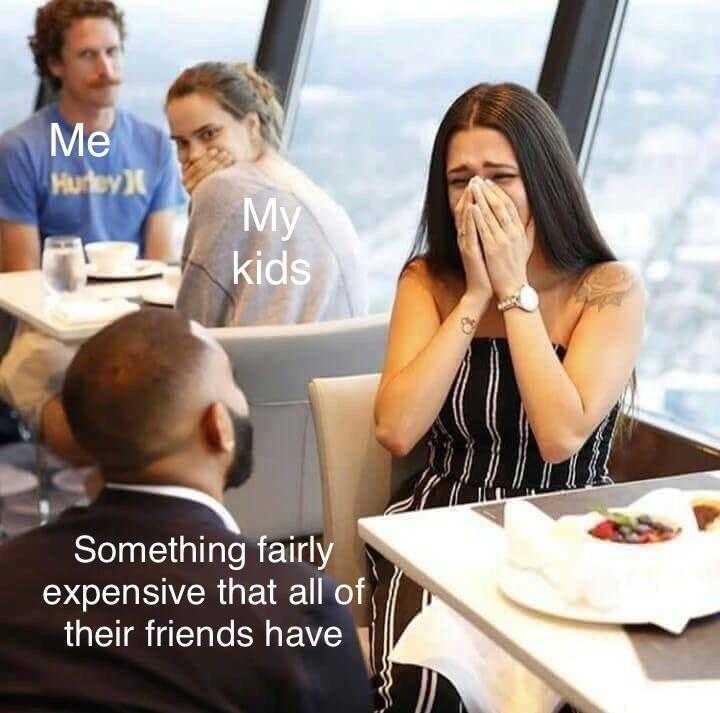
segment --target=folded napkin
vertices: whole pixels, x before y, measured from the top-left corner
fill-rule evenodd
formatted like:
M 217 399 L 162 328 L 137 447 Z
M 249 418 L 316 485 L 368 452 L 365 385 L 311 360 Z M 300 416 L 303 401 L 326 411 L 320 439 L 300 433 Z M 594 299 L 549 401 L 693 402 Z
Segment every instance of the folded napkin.
M 52 317 L 66 326 L 78 326 L 104 324 L 111 322 L 139 309 L 138 305 L 123 298 L 116 298 L 101 300 L 89 298 L 69 299 L 59 300 L 50 307 Z
M 552 713 L 562 707 L 561 697 L 481 632 L 440 600 L 436 598 L 408 624 L 389 659 L 395 663 L 417 665 L 436 671 L 451 681 L 460 695 L 468 713 Z

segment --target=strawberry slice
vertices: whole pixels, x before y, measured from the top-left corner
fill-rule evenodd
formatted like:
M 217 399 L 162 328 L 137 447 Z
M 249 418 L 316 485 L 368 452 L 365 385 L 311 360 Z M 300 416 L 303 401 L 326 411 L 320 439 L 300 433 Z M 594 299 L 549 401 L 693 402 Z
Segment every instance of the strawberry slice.
M 608 540 L 612 539 L 615 534 L 618 530 L 616 524 L 609 520 L 605 520 L 593 528 L 590 532 L 590 534 L 599 539 Z

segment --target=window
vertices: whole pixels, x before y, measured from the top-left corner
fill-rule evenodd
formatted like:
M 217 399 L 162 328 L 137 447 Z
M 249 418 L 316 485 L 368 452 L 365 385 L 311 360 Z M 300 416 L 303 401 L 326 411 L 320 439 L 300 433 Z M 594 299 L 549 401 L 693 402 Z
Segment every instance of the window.
M 462 0 L 429 3 L 335 0 L 322 3 L 306 79 L 301 94 L 297 120 L 290 148 L 290 158 L 322 186 L 349 212 L 366 251 L 370 281 L 371 312 L 384 311 L 390 307 L 399 270 L 408 254 L 418 222 L 434 134 L 447 107 L 462 91 L 481 81 L 515 81 L 535 89 L 557 3 L 551 0 L 505 3 Z
M 184 68 L 202 61 L 253 61 L 268 0 L 216 0 L 210 4 L 189 0 L 177 0 L 171 3 L 150 3 L 145 0 L 116 0 L 124 10 L 127 32 L 125 59 L 125 80 L 121 96 L 123 106 L 158 125 L 166 127 L 163 106 L 166 92 L 172 82 Z
M 121 95 L 122 105 L 155 124 L 165 127 L 163 108 L 165 94 L 171 83 L 183 68 L 204 60 L 253 61 L 268 0 L 216 0 L 211 6 L 191 0 L 177 0 L 171 3 L 149 3 L 145 0 L 116 0 L 119 7 L 124 11 L 127 34 L 124 63 L 125 79 Z M 3 20 L 0 30 L 3 77 L 2 100 L 0 104 L 0 132 L 24 120 L 33 110 L 37 85 L 32 57 L 26 39 L 33 31 L 35 11 L 45 0 L 3 0 Z
M 720 44 L 717 39 L 720 16 L 718 3 L 682 0 L 633 0 L 629 5 L 586 176 L 591 203 L 604 234 L 620 258 L 634 262 L 643 273 L 649 295 L 645 344 L 638 369 L 638 406 L 649 411 L 661 413 L 687 426 L 717 434 L 720 430 L 720 232 L 720 123 L 717 111 L 720 101 Z
M 3 68 L 2 88 L 0 92 L 0 133 L 18 124 L 32 113 L 36 95 L 38 83 L 34 70 L 34 62 L 26 39 L 31 35 L 34 24 L 35 10 L 38 4 L 27 0 L 4 0 L 2 23 L 0 23 L 0 63 Z
M 145 0 L 115 0 L 124 10 L 127 35 L 124 60 L 124 81 L 120 99 L 122 106 L 167 131 L 167 124 L 164 112 L 165 96 L 171 84 L 183 69 L 203 61 L 242 61 L 253 63 L 268 0 L 216 0 L 210 5 L 194 0 L 176 0 L 171 3 L 149 3 Z M 187 226 L 187 211 L 181 210 L 177 214 L 173 229 L 176 259 L 179 259 Z

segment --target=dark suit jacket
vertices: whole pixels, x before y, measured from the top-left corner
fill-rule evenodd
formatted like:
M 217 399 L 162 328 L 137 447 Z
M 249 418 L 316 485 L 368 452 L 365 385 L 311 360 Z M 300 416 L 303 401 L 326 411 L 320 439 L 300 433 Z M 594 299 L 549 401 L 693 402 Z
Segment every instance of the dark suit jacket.
M 74 713 L 114 711 L 226 713 L 363 712 L 370 711 L 369 683 L 350 614 L 337 604 L 291 606 L 286 602 L 290 585 L 306 581 L 318 572 L 303 564 L 260 564 L 257 545 L 228 531 L 214 511 L 202 504 L 175 497 L 107 489 L 91 507 L 70 509 L 53 523 L 0 545 L 0 712 L 69 711 Z M 89 564 L 75 561 L 75 539 L 81 535 L 92 535 L 96 541 L 153 543 L 182 535 L 197 541 L 246 542 L 246 564 L 238 573 L 221 564 Z M 43 588 L 48 584 L 160 583 L 162 577 L 175 584 L 202 583 L 208 595 L 204 606 L 111 606 L 99 604 L 83 614 L 77 606 L 49 606 L 43 602 Z M 251 648 L 194 647 L 148 648 L 145 644 L 145 621 L 153 618 L 161 624 L 172 618 L 176 627 L 208 625 L 216 629 L 234 619 L 237 626 L 253 626 L 255 642 Z M 285 630 L 290 626 L 338 626 L 344 634 L 341 647 L 265 648 L 265 618 Z M 135 627 L 128 648 L 66 647 L 65 621 L 77 619 L 93 628 L 103 625 L 114 626 L 116 619 Z M 267 582 L 271 577 L 276 581 L 278 606 L 219 606 L 216 581 L 231 575 L 237 583 Z M 326 591 L 332 591 L 326 578 Z

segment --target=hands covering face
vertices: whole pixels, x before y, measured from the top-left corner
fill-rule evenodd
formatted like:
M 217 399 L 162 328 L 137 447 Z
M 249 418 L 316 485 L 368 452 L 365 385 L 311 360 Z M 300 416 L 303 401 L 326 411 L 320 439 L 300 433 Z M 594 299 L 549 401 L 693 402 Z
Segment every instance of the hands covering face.
M 493 181 L 475 176 L 470 181 L 456 207 L 456 223 L 458 235 L 458 243 L 466 275 L 467 291 L 486 293 L 488 289 L 495 294 L 498 300 L 502 300 L 516 293 L 527 280 L 527 264 L 534 245 L 534 225 L 531 218 L 526 232 L 515 205 L 508 195 Z
M 235 160 L 231 153 L 221 148 L 214 147 L 202 154 L 199 158 L 194 161 L 186 161 L 181 164 L 182 172 L 182 182 L 187 192 L 191 195 L 202 180 L 217 171 L 235 164 Z

